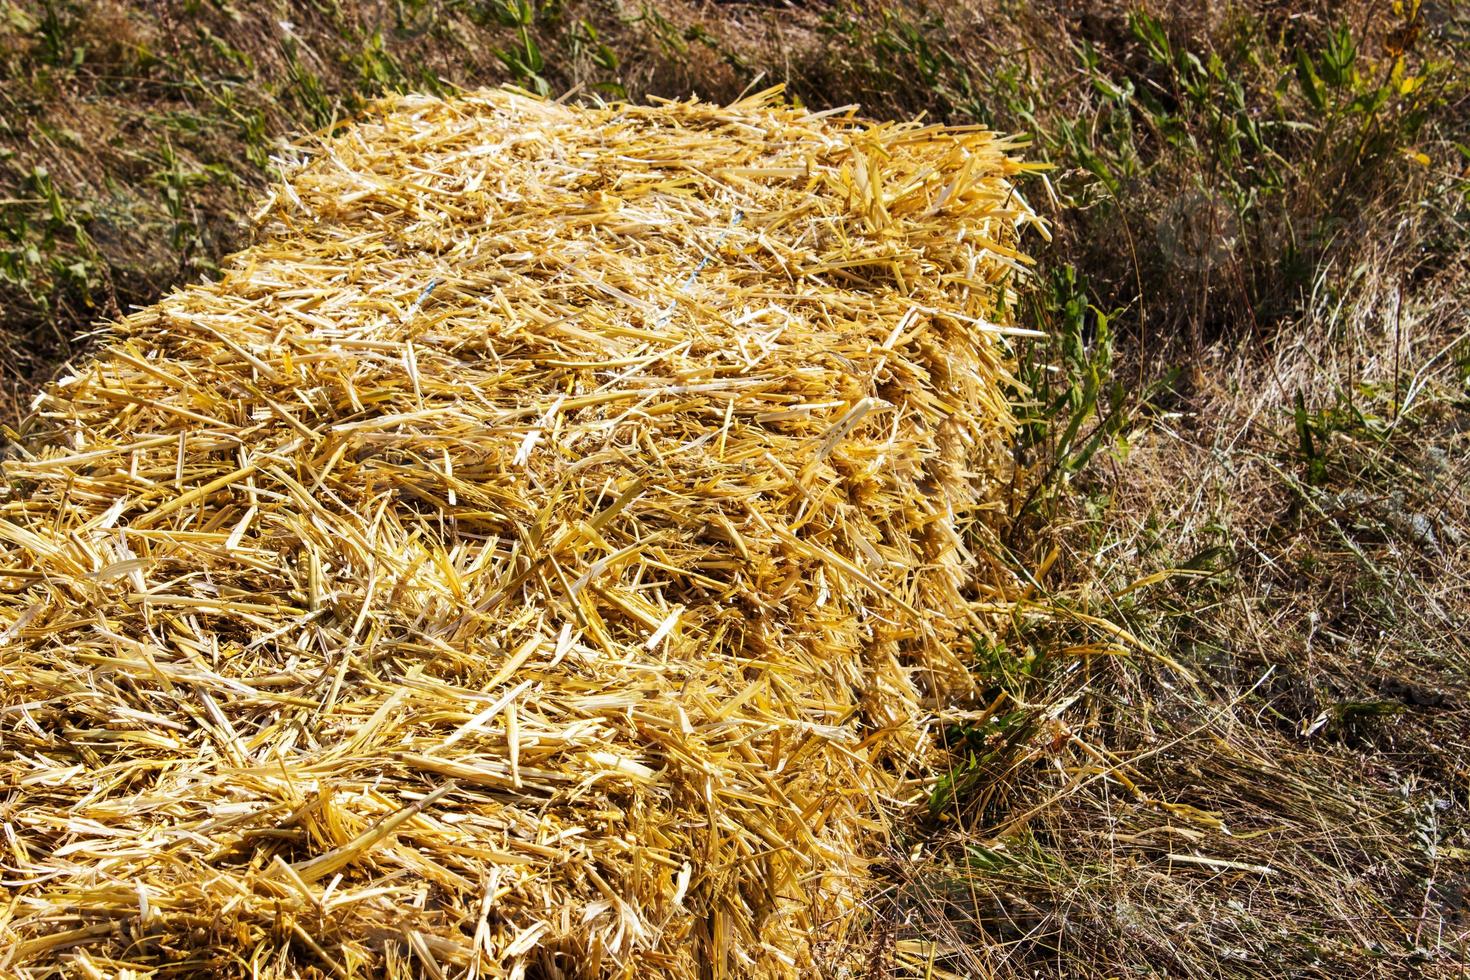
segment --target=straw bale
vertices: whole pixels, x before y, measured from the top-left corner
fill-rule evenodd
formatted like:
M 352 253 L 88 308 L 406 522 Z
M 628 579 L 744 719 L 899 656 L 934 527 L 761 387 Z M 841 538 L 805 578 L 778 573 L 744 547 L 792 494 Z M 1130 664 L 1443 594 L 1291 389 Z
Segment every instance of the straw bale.
M 731 106 L 577 107 L 496 89 L 447 101 L 406 96 L 334 135 L 305 142 L 260 214 L 257 241 L 220 272 L 112 325 L 106 347 L 42 393 L 9 462 L 0 510 L 0 766 L 7 903 L 0 913 L 0 969 L 33 976 L 792 976 L 839 964 L 862 938 L 862 903 L 889 809 L 914 799 L 936 707 L 972 696 L 967 633 L 984 629 L 965 531 L 997 497 L 1012 426 L 1006 402 L 1009 287 L 1024 264 L 1014 240 L 1031 215 L 1012 187 L 1014 145 L 985 130 L 878 124 L 790 107 L 768 92 Z

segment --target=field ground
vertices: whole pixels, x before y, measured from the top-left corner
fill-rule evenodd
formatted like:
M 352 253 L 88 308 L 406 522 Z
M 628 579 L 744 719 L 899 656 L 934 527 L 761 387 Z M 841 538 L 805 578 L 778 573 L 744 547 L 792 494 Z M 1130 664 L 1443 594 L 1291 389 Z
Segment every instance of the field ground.
M 34 388 L 85 345 L 90 325 L 198 275 L 248 239 L 247 206 L 269 179 L 282 135 L 332 126 L 381 92 L 503 83 L 610 98 L 698 95 L 718 100 L 776 81 L 809 105 L 861 104 L 872 117 L 929 117 L 1026 133 L 1055 170 L 1024 190 L 1053 226 L 1053 242 L 1031 241 L 1039 272 L 1021 316 L 1050 338 L 1025 352 L 1024 432 L 1010 513 L 976 533 L 991 553 L 1035 578 L 1036 614 L 1019 615 L 1007 643 L 975 650 L 991 699 L 949 719 L 950 768 L 938 774 L 927 816 L 896 827 L 890 888 L 874 902 L 874 975 L 1144 977 L 1465 976 L 1470 964 L 1470 324 L 1470 5 L 1453 2 L 1015 2 L 1000 0 L 698 4 L 628 0 L 0 1 L 0 299 L 10 420 Z

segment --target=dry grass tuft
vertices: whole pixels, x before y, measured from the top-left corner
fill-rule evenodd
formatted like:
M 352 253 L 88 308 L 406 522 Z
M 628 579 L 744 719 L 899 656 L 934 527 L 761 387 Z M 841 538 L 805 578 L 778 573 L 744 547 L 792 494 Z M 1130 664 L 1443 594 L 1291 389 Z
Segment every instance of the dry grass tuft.
M 903 954 L 894 976 L 957 976 L 1159 977 L 1464 977 L 1470 936 L 1470 649 L 1462 626 L 1470 614 L 1470 348 L 1462 301 L 1469 263 L 1411 292 L 1370 273 L 1262 357 L 1213 348 L 1201 364 L 1202 383 L 1183 411 L 1139 417 L 1127 430 L 1127 449 L 1090 468 L 1039 543 L 1060 553 L 1046 582 L 1056 603 L 1107 617 L 1171 658 L 1079 656 L 1081 631 L 1048 623 L 1028 638 L 1049 664 L 1016 698 L 1022 722 L 1005 729 L 983 789 L 922 835 L 922 857 L 894 863 L 891 886 L 877 901 Z

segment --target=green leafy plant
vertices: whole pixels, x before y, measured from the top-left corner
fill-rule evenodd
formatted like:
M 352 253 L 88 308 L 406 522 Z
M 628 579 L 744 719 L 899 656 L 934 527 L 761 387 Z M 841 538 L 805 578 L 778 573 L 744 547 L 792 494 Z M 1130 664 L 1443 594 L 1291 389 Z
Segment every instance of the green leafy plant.
M 1150 399 L 1168 387 L 1170 376 L 1156 381 L 1145 391 L 1132 391 L 1114 371 L 1114 339 L 1111 325 L 1120 311 L 1103 311 L 1090 300 L 1086 283 L 1074 267 L 1063 265 L 1049 273 L 1027 300 L 1027 320 L 1041 326 L 1048 337 L 1037 345 L 1024 349 L 1019 360 L 1019 380 L 1024 387 L 1017 452 L 1022 466 L 1032 470 L 1030 489 L 1016 510 L 1019 515 L 1054 498 L 1104 447 L 1126 448 L 1126 434 Z

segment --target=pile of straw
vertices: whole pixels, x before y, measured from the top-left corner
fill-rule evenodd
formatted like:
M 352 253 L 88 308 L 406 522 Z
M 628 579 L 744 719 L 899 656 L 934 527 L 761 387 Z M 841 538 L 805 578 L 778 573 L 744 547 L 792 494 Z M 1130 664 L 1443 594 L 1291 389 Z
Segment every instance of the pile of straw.
M 995 495 L 1009 434 L 1003 321 L 1028 211 L 1007 180 L 1022 169 L 1007 142 L 984 130 L 865 123 L 784 106 L 770 93 L 737 104 L 583 108 L 493 90 L 450 101 L 406 97 L 307 147 L 260 214 L 258 244 L 228 260 L 219 280 L 185 288 L 115 325 L 108 346 L 38 398 L 0 500 L 0 769 L 6 904 L 0 912 L 0 970 L 34 975 L 792 976 L 863 942 L 861 903 L 886 804 L 913 798 L 935 706 L 971 694 L 967 633 L 985 629 L 962 532 Z

